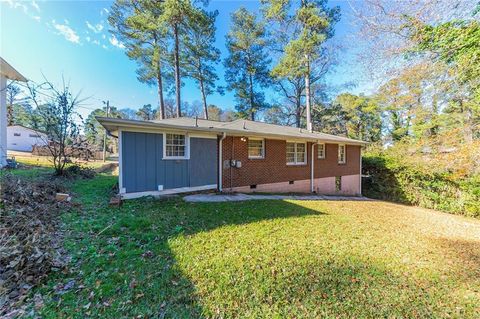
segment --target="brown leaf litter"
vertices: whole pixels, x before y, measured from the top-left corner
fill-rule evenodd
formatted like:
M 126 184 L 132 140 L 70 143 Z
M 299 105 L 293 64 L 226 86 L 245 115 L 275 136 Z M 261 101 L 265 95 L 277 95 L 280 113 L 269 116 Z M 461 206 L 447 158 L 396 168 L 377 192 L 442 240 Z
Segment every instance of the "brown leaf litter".
M 67 260 L 62 243 L 62 235 L 59 229 L 59 214 L 62 208 L 66 208 L 71 204 L 67 202 L 58 202 L 55 198 L 56 194 L 65 190 L 61 183 L 57 180 L 31 181 L 8 174 L 1 179 L 0 190 L 0 316 L 13 317 L 20 315 L 20 307 L 27 297 L 29 291 L 52 271 L 58 271 L 65 267 Z

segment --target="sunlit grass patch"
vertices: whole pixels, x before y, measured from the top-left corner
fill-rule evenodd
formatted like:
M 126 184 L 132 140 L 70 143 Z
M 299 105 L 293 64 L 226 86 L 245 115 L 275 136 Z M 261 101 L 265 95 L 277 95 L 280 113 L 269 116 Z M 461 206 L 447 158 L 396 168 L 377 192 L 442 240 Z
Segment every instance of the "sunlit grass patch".
M 49 318 L 96 316 L 109 318 L 143 316 L 174 318 L 222 317 L 227 318 L 315 318 L 442 317 L 475 318 L 480 308 L 480 274 L 479 270 L 480 246 L 480 221 L 417 208 L 381 202 L 303 201 L 263 201 L 216 203 L 186 203 L 179 199 L 162 200 L 144 199 L 126 201 L 121 208 L 110 208 L 107 204 L 116 177 L 101 175 L 93 180 L 75 181 L 75 200 L 82 205 L 81 211 L 65 214 L 64 221 L 69 232 L 67 246 L 74 258 L 69 273 L 55 275 L 41 291 L 48 296 L 42 315 Z M 60 294 L 52 287 L 75 279 L 75 288 Z

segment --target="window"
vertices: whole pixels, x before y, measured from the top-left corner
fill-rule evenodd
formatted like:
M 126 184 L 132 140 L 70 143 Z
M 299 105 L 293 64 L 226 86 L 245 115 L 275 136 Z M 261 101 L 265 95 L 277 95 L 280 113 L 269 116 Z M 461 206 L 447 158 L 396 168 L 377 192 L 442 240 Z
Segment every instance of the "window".
M 340 176 L 336 176 L 335 179 L 335 190 L 338 191 L 336 192 L 341 191 L 342 187 L 342 177 Z
M 14 133 L 13 136 L 21 136 L 21 133 Z
M 323 143 L 321 144 L 317 144 L 318 149 L 317 150 L 318 154 L 317 154 L 319 159 L 324 159 L 325 157 L 325 144 Z
M 286 145 L 286 156 L 287 164 L 290 165 L 297 165 L 306 164 L 306 144 L 304 143 L 287 142 Z
M 338 149 L 338 163 L 341 164 L 345 164 L 346 162 L 346 146 L 343 144 L 339 144 Z
M 249 137 L 248 142 L 248 158 L 253 159 L 263 159 L 264 157 L 265 152 L 264 147 L 264 140 L 262 139 L 250 139 Z
M 40 135 L 36 134 L 29 134 L 29 137 L 36 138 L 40 138 Z
M 189 155 L 188 148 L 188 140 L 186 135 L 180 134 L 172 134 L 166 133 L 168 134 L 164 134 L 164 159 L 188 159 Z

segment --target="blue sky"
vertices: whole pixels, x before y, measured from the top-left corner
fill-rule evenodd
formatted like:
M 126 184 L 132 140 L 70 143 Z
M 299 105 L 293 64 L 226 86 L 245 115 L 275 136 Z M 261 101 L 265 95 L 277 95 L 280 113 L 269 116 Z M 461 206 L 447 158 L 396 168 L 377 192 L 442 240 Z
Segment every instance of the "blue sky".
M 127 108 L 137 109 L 145 104 L 158 105 L 156 89 L 139 82 L 136 78 L 136 63 L 127 58 L 120 43 L 108 32 L 109 25 L 107 19 L 111 1 L 26 1 L 2 0 L 0 6 L 0 55 L 25 76 L 33 81 L 41 82 L 44 74 L 51 82 L 59 84 L 63 75 L 70 82 L 73 92 L 81 91 L 81 96 L 87 98 L 79 113 L 86 115 L 91 110 L 102 106 L 102 100 L 110 100 L 111 104 L 119 108 Z M 335 71 L 328 77 L 328 81 L 336 86 L 356 80 L 360 70 L 355 66 L 353 52 L 354 48 L 349 47 L 355 28 L 350 24 L 351 18 L 347 1 L 331 1 L 329 5 L 340 5 L 342 12 L 342 19 L 336 29 L 335 41 L 346 47 L 340 54 L 340 63 Z M 218 1 L 212 0 L 209 5 L 210 10 L 218 10 L 216 46 L 222 51 L 222 59 L 226 56 L 224 40 L 229 27 L 231 12 L 242 6 L 255 12 L 259 11 L 259 1 Z M 223 96 L 217 94 L 209 97 L 208 101 L 225 109 L 233 109 L 234 105 L 233 93 L 228 92 Z M 200 100 L 200 93 L 193 82 L 187 80 L 182 90 L 182 99 L 189 102 Z M 220 79 L 219 84 L 224 86 L 223 75 L 223 67 L 220 63 L 218 70 Z M 352 90 L 358 92 L 363 90 L 362 86 L 358 86 Z M 272 98 L 275 93 L 270 91 Z

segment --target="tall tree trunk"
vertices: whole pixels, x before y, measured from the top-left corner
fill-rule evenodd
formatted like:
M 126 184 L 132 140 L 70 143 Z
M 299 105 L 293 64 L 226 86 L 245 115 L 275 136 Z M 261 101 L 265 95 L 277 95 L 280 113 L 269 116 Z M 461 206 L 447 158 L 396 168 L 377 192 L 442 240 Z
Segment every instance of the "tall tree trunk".
M 181 117 L 181 113 L 180 86 L 180 76 L 179 55 L 179 42 L 178 29 L 178 25 L 176 22 L 173 27 L 174 29 L 175 46 L 174 51 L 175 77 L 176 99 L 177 117 Z
M 208 120 L 208 108 L 207 104 L 205 91 L 204 87 L 204 83 L 203 79 L 200 79 L 200 85 L 202 97 L 203 104 L 204 110 L 204 118 Z
M 301 79 L 295 83 L 297 84 L 294 84 L 295 100 L 295 124 L 297 128 L 301 128 L 302 108 L 302 99 L 303 87 L 301 84 L 302 79 L 300 78 Z
M 208 120 L 208 108 L 206 98 L 205 88 L 204 83 L 202 71 L 202 63 L 200 59 L 198 57 L 197 62 L 199 77 L 199 81 L 202 97 L 203 106 L 204 110 L 204 118 Z
M 252 74 L 249 74 L 250 93 L 250 110 L 251 120 L 254 121 L 255 119 L 254 103 L 253 88 L 253 78 Z
M 297 97 L 296 106 L 295 115 L 296 127 L 299 128 L 301 127 L 301 94 Z
M 311 132 L 312 131 L 311 112 L 311 107 L 310 102 L 311 104 L 310 97 L 310 73 L 309 56 L 307 55 L 305 56 L 306 60 L 306 66 L 305 81 L 305 85 L 306 105 L 306 112 L 307 130 Z
M 12 103 L 9 103 L 7 106 L 7 126 L 11 126 L 14 125 L 13 112 L 13 107 Z
M 157 82 L 157 86 L 159 101 L 159 118 L 161 119 L 165 119 L 165 108 L 163 94 L 163 87 L 162 70 L 161 53 L 160 44 L 157 35 L 154 31 L 153 35 L 154 41 L 154 59 L 156 54 L 157 61 L 156 70 Z
M 159 115 L 160 119 L 165 119 L 165 108 L 163 94 L 163 83 L 162 78 L 161 63 L 159 60 L 158 64 L 157 77 L 158 90 L 159 102 L 160 110 L 159 108 L 160 114 Z

